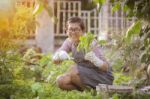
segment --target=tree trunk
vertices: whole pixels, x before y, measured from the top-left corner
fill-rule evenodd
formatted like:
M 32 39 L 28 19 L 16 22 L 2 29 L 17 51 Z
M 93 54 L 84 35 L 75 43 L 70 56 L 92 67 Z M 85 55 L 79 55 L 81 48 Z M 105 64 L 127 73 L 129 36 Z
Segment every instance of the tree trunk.
M 35 37 L 36 39 L 37 47 L 41 48 L 42 52 L 44 53 L 53 52 L 54 46 L 54 24 L 51 19 L 51 18 L 48 14 L 48 13 L 45 9 L 39 14 L 38 15 L 36 19 L 37 20 L 39 24 L 36 29 L 36 37 Z M 54 7 L 52 7 L 53 5 L 53 0 L 49 0 L 49 7 L 50 5 L 52 9 Z

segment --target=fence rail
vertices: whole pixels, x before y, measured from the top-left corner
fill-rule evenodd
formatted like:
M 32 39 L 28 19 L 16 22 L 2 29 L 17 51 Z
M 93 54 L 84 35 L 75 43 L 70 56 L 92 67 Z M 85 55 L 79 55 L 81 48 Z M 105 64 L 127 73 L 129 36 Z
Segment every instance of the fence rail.
M 16 6 L 20 6 L 29 7 L 34 7 L 35 3 L 35 0 L 16 0 Z
M 99 11 L 98 13 L 96 8 L 92 10 L 89 11 L 85 10 L 81 10 L 81 2 L 79 1 L 62 1 L 58 0 L 60 1 L 55 1 L 55 12 L 56 10 L 57 14 L 55 14 L 58 20 L 58 21 L 55 26 L 55 35 L 58 36 L 66 36 L 65 29 L 67 19 L 73 16 L 78 16 L 82 18 L 85 24 L 87 33 L 88 32 L 91 32 L 97 35 L 98 35 L 104 32 L 106 33 L 110 32 L 115 33 L 124 33 L 127 29 L 135 20 L 135 18 L 127 18 L 125 12 L 123 12 L 123 8 L 115 12 L 112 11 L 113 4 L 109 3 L 108 3 L 104 5 L 103 6 L 100 12 Z
M 109 33 L 107 32 L 116 33 L 124 33 L 127 29 L 135 20 L 135 18 L 128 18 L 127 19 L 126 14 L 123 10 L 123 8 L 115 12 L 112 11 L 113 4 L 109 3 L 106 3 L 106 4 L 102 6 L 102 8 L 100 12 L 99 11 L 98 13 L 96 8 L 92 10 L 82 10 L 81 7 L 81 1 L 72 1 L 58 0 L 54 0 L 54 15 L 55 15 L 57 19 L 57 23 L 55 23 L 54 28 L 54 35 L 57 36 L 66 36 L 65 29 L 66 25 L 66 21 L 71 17 L 74 16 L 78 16 L 82 18 L 85 24 L 86 28 L 86 32 L 91 32 L 97 35 L 101 34 L 102 33 Z M 17 4 L 18 6 L 22 6 L 33 7 L 35 4 L 35 0 L 17 0 Z

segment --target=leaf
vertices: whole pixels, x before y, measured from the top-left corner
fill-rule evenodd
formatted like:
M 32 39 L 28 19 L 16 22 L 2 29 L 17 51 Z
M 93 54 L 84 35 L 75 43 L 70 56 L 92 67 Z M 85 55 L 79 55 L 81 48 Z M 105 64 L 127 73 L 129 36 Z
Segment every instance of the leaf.
M 38 3 L 35 8 L 33 12 L 34 17 L 35 16 L 40 13 L 41 13 L 44 8 L 44 6 L 40 3 Z
M 142 63 L 144 63 L 146 59 L 146 55 L 145 51 L 140 55 L 140 59 Z
M 103 4 L 107 1 L 105 0 L 94 0 L 94 2 L 98 3 Z
M 81 49 L 85 51 L 86 52 L 90 51 L 90 46 L 95 37 L 92 33 L 89 32 L 85 35 L 80 37 L 80 42 L 77 48 L 78 51 L 82 50 Z
M 105 40 L 99 40 L 99 44 L 102 45 L 104 45 L 108 42 Z
M 39 83 L 35 83 L 31 85 L 32 92 L 37 93 L 35 92 L 42 91 L 42 85 Z
M 47 65 L 50 61 L 50 55 L 44 55 L 39 61 L 41 66 L 43 66 Z
M 113 94 L 112 99 L 119 99 L 119 94 Z
M 113 13 L 118 10 L 119 10 L 119 9 L 121 6 L 120 2 L 118 2 L 115 4 L 116 5 L 112 7 L 112 9 Z
M 105 0 L 94 0 L 94 2 L 98 4 L 98 12 L 100 12 L 102 5 L 107 1 Z
M 129 10 L 128 6 L 126 5 L 123 6 L 123 11 L 126 12 Z
M 125 38 L 126 41 L 129 42 L 130 42 L 132 37 L 136 34 L 139 34 L 142 26 L 140 19 L 139 21 L 134 22 L 129 28 L 126 33 Z

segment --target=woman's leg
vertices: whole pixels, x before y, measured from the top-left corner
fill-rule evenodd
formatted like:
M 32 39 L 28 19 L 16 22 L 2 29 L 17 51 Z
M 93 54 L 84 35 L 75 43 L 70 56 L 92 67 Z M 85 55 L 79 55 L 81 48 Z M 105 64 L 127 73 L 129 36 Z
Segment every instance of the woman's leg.
M 72 90 L 77 90 L 82 91 L 83 89 L 83 84 L 81 83 L 79 73 L 76 66 L 72 66 L 68 72 L 63 75 L 57 77 L 57 83 L 60 88 L 64 90 L 69 90 L 67 91 Z
M 71 81 L 74 85 L 78 87 L 78 90 L 82 91 L 83 89 L 84 91 L 84 86 L 82 82 L 81 81 L 79 72 L 76 65 L 75 65 L 71 67 L 69 73 L 70 71 L 71 77 Z
M 67 91 L 72 90 L 76 90 L 77 89 L 71 82 L 71 77 L 69 73 L 65 73 L 65 74 L 58 76 L 56 80 L 57 84 L 59 87 L 60 88 L 63 90 L 69 90 Z

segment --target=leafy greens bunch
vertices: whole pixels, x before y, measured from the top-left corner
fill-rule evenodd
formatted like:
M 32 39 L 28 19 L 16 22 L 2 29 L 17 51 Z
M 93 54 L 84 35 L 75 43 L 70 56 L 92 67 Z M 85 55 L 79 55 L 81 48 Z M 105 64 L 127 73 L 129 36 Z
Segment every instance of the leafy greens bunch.
M 80 43 L 78 45 L 77 50 L 80 51 L 81 49 L 85 51 L 85 53 L 89 52 L 91 49 L 91 47 L 90 46 L 95 37 L 95 35 L 89 32 L 87 34 L 80 37 Z

